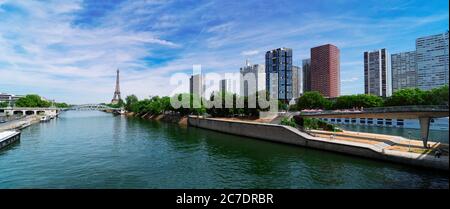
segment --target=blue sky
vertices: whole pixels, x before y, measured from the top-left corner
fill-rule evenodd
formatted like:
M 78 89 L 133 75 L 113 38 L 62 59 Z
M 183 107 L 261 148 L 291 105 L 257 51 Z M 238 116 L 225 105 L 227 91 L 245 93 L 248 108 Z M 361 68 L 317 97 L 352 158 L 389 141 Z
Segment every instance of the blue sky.
M 190 72 L 193 64 L 201 64 L 203 72 L 237 72 L 247 58 L 252 63 L 264 63 L 264 51 L 280 47 L 293 48 L 294 64 L 300 64 L 302 59 L 309 58 L 310 47 L 330 43 L 341 49 L 341 94 L 351 94 L 362 93 L 364 84 L 362 57 L 364 51 L 385 48 L 391 53 L 414 50 L 417 37 L 445 32 L 449 27 L 448 1 L 438 0 L 421 1 L 397 0 L 360 1 L 356 0 L 314 1 L 286 0 L 276 1 L 254 0 L 227 1 L 219 0 L 148 0 L 144 1 L 132 0 L 102 1 L 90 0 L 59 1 L 55 0 L 27 1 L 0 0 L 0 92 L 19 94 L 36 93 L 46 97 L 71 103 L 107 102 L 113 97 L 115 69 L 121 68 L 121 86 L 123 95 L 136 94 L 141 98 L 153 95 L 169 95 L 175 87 L 168 84 L 170 76 L 178 72 Z

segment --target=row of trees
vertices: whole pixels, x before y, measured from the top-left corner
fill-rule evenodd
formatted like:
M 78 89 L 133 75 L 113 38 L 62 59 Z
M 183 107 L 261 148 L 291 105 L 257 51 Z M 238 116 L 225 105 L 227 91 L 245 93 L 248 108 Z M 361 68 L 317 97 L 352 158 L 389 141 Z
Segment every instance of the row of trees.
M 161 97 L 155 96 L 148 99 L 140 100 L 134 95 L 127 96 L 125 100 L 124 107 L 127 111 L 136 113 L 138 115 L 150 114 L 155 115 L 165 113 L 176 113 L 182 115 L 187 115 L 191 114 L 200 115 L 207 113 L 215 117 L 244 116 L 258 116 L 260 111 L 265 109 L 261 108 L 257 103 L 255 108 L 250 108 L 248 97 L 241 97 L 236 94 L 224 92 L 226 93 L 215 93 L 210 96 L 209 100 L 203 99 L 191 94 L 176 94 L 173 98 L 167 97 Z M 179 104 L 183 106 L 175 109 L 171 104 L 171 98 L 174 102 L 175 100 L 189 102 L 188 104 Z M 226 105 L 226 100 L 232 101 L 232 106 Z M 217 103 L 213 105 L 214 101 L 221 101 L 221 106 Z M 240 102 L 242 102 L 242 106 L 236 105 Z M 183 98 L 189 98 L 189 100 L 183 100 Z M 258 93 L 255 98 L 258 99 Z
M 69 105 L 65 103 L 59 103 L 53 102 L 55 103 L 49 102 L 51 101 L 44 100 L 38 95 L 31 94 L 20 98 L 16 101 L 14 105 L 17 107 L 51 107 L 52 105 L 59 108 L 65 108 L 69 107 Z M 0 107 L 2 107 L 3 108 L 8 106 L 9 105 L 8 102 L 0 102 Z
M 382 98 L 377 96 L 365 94 L 342 96 L 332 99 L 326 99 L 318 92 L 307 92 L 296 100 L 296 104 L 290 107 L 291 110 L 316 109 L 343 109 L 379 107 L 388 106 L 426 105 L 448 105 L 449 97 L 449 87 L 447 85 L 442 87 L 433 89 L 428 91 L 421 90 L 417 88 L 412 88 L 402 89 L 393 93 L 392 97 Z

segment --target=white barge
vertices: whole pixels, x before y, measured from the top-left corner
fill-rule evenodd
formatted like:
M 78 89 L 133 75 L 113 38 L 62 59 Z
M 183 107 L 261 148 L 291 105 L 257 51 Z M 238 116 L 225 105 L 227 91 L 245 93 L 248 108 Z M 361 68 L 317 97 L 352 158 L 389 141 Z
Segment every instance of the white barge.
M 18 141 L 20 141 L 20 139 L 21 133 L 18 131 L 3 131 L 5 132 L 0 132 L 0 149 L 1 149 Z

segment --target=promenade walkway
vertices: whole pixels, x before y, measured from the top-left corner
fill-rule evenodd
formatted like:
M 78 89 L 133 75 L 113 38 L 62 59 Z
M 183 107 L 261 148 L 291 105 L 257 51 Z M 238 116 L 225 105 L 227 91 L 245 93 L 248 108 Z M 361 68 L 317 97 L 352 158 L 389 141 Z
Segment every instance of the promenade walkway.
M 412 140 L 397 136 L 385 135 L 381 134 L 365 133 L 348 131 L 338 132 L 334 132 L 318 130 L 309 130 L 308 133 L 314 136 L 324 138 L 324 139 L 349 141 L 368 144 L 373 145 L 385 150 L 392 150 L 402 152 L 407 152 L 434 156 L 437 149 L 442 153 L 442 156 L 449 156 L 449 145 L 444 143 L 438 142 L 428 142 L 428 148 L 424 148 L 422 145 L 422 141 L 418 140 Z

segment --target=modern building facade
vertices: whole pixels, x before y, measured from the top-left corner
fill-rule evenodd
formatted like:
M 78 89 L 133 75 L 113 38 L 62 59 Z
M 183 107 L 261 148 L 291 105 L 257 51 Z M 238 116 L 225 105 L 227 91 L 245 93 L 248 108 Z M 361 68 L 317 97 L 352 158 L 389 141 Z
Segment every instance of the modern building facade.
M 295 99 L 299 97 L 303 94 L 303 87 L 302 72 L 301 68 L 297 66 L 293 66 L 292 69 L 292 75 L 293 95 L 293 99 Z
M 423 90 L 429 90 L 435 88 L 440 87 L 444 85 L 449 84 L 449 36 L 448 31 L 445 33 L 434 35 L 418 38 L 416 41 L 417 82 L 417 87 Z
M 391 96 L 392 92 L 391 77 L 391 70 L 390 66 L 389 55 L 386 49 L 381 49 L 368 52 L 364 52 L 364 78 L 365 94 L 376 95 L 376 96 L 387 97 Z
M 245 66 L 240 68 L 240 75 L 241 79 L 240 84 L 240 95 L 249 97 L 249 95 L 256 94 L 256 92 L 263 91 L 266 89 L 265 65 L 256 64 L 252 65 L 247 61 Z
M 0 93 L 0 102 L 4 102 L 8 103 L 8 106 L 14 106 L 15 102 L 22 97 L 24 96 L 20 96 L 6 93 Z
M 190 79 L 190 94 L 194 95 L 194 94 L 201 97 L 202 96 L 203 96 L 204 91 L 203 80 L 203 76 L 200 74 L 195 74 L 197 75 L 192 75 Z
M 303 92 L 311 91 L 311 59 L 305 59 L 303 60 L 302 61 L 302 70 L 303 88 Z
M 390 127 L 400 128 L 415 129 L 420 129 L 420 123 L 418 119 L 395 119 L 373 118 L 321 118 L 323 121 L 334 124 L 356 125 L 367 126 Z M 449 131 L 449 117 L 445 117 L 443 118 L 434 118 L 430 120 L 430 130 L 434 130 Z
M 401 89 L 408 88 L 417 88 L 417 70 L 416 55 L 416 51 L 411 51 L 409 52 L 404 52 L 391 55 L 391 59 L 392 81 L 392 92 L 395 92 Z
M 318 47 L 311 48 L 311 68 L 310 72 L 311 82 L 311 90 L 320 92 L 323 96 L 331 98 L 338 97 L 340 94 L 340 51 L 336 46 L 329 44 L 318 46 Z
M 292 71 L 292 49 L 288 48 L 279 48 L 266 52 L 265 61 L 266 83 L 266 89 L 270 94 L 271 98 L 276 98 L 285 102 L 289 102 L 293 97 Z

